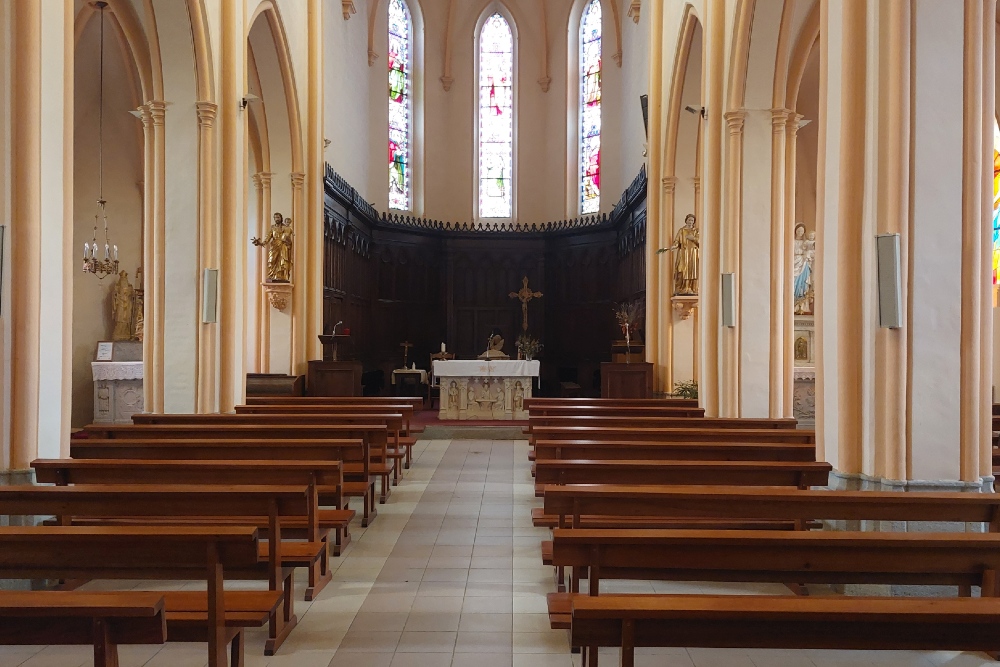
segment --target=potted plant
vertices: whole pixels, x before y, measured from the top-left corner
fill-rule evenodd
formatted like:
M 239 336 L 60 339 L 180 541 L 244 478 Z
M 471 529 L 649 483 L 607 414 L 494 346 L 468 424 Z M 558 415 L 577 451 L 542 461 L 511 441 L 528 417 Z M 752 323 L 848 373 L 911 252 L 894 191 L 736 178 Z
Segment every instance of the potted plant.
M 538 340 L 527 334 L 521 334 L 516 341 L 516 346 L 520 356 L 527 360 L 533 360 L 536 355 L 541 351 L 543 344 Z
M 672 396 L 681 398 L 692 399 L 698 399 L 698 383 L 694 380 L 688 380 L 690 381 L 675 382 Z

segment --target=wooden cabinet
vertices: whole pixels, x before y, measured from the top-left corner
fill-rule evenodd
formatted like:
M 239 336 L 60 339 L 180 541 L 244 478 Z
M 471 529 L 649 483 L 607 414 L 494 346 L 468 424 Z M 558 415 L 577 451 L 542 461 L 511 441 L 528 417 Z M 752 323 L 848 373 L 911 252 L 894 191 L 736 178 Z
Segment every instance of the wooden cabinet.
M 653 364 L 645 362 L 622 363 L 614 362 L 603 362 L 601 366 L 601 398 L 615 398 L 642 399 L 653 398 Z

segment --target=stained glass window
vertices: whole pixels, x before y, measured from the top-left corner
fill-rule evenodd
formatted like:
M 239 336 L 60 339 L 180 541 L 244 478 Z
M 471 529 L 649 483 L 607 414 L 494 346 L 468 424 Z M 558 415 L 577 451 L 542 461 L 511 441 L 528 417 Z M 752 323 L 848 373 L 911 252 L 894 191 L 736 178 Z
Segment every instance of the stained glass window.
M 513 38 L 511 29 L 506 19 L 497 12 L 487 19 L 480 34 L 479 53 L 479 217 L 484 218 L 511 218 L 513 213 Z
M 600 0 L 590 0 L 582 14 L 580 37 L 581 106 L 580 111 L 580 185 L 581 211 L 585 214 L 598 212 L 600 207 L 600 176 L 601 128 L 602 124 L 601 109 L 602 31 L 602 9 Z
M 998 306 L 998 290 L 1000 290 L 1000 281 L 998 281 L 998 270 L 1000 270 L 1000 126 L 995 119 L 994 124 L 993 203 L 993 237 L 992 260 L 993 300 L 994 307 Z
M 388 4 L 388 66 L 389 118 L 388 141 L 389 181 L 389 209 L 409 210 L 411 197 L 410 178 L 411 132 L 411 83 L 412 25 L 409 10 L 404 0 L 390 0 Z

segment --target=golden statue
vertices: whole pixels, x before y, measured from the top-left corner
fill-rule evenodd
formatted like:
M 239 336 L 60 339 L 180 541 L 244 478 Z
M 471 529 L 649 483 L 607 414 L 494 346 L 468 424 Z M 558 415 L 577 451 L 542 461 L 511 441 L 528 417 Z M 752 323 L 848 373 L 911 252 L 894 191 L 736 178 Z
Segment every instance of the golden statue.
M 696 217 L 692 214 L 687 214 L 683 227 L 677 231 L 674 242 L 671 246 L 660 251 L 661 252 L 671 250 L 676 251 L 673 276 L 674 282 L 674 295 L 698 295 L 700 243 L 699 232 L 695 227 Z
M 131 340 L 133 336 L 132 325 L 132 319 L 134 304 L 134 289 L 128 280 L 126 271 L 122 270 L 119 274 L 119 278 L 115 285 L 112 297 L 113 332 L 112 341 L 124 341 Z
M 292 222 L 290 218 L 283 218 L 281 213 L 275 213 L 273 225 L 263 240 L 256 237 L 250 239 L 254 246 L 267 248 L 268 256 L 268 282 L 286 283 L 290 282 L 292 271 L 292 245 L 293 239 Z

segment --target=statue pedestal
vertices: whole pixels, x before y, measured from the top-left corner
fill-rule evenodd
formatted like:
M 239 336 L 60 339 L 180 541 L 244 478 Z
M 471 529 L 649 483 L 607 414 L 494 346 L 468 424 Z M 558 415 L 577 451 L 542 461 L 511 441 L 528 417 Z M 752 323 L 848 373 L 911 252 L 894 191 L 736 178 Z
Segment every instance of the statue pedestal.
M 92 362 L 92 369 L 94 385 L 94 423 L 132 423 L 132 415 L 143 412 L 143 361 L 111 361 L 109 362 Z

